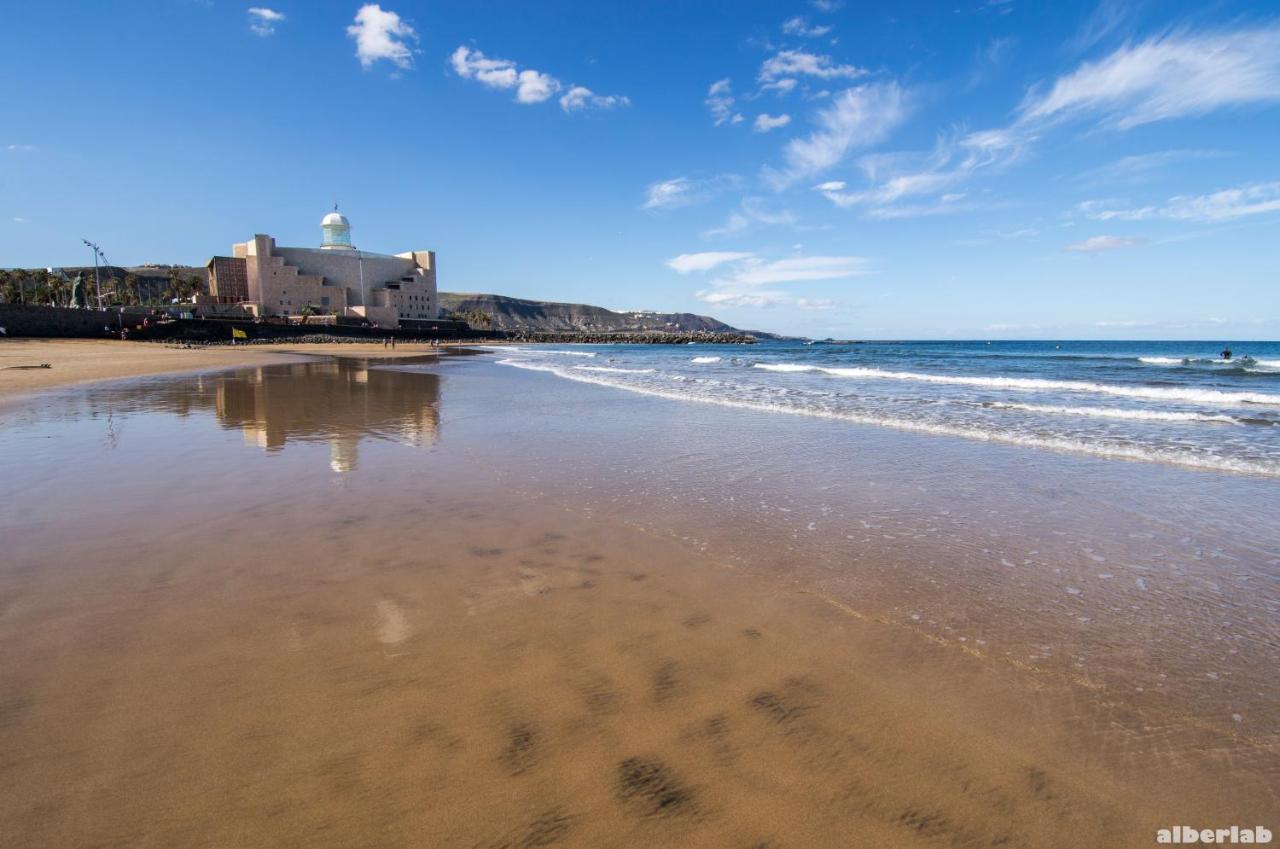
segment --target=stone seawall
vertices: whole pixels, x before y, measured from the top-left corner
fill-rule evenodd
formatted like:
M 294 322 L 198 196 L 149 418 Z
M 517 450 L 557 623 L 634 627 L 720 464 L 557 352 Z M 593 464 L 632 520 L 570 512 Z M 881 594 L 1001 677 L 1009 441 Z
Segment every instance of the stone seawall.
M 287 340 L 321 335 L 362 340 L 379 340 L 394 336 L 399 339 L 502 339 L 504 333 L 473 330 L 463 322 L 448 320 L 414 322 L 416 327 L 397 330 L 377 329 L 360 326 L 293 325 L 219 319 L 154 319 L 146 329 L 141 327 L 143 320 L 151 316 L 151 309 L 143 307 L 97 310 L 11 304 L 0 304 L 0 325 L 6 337 L 67 338 L 119 338 L 123 329 L 132 340 L 161 340 L 195 342 L 224 342 L 232 340 L 232 328 L 243 330 L 249 340 Z
M 72 309 L 68 308 L 13 304 L 0 304 L 0 325 L 8 337 L 79 338 L 106 338 L 112 336 L 118 338 L 121 324 L 127 327 L 141 320 L 137 315 L 126 312 L 122 318 L 117 310 Z

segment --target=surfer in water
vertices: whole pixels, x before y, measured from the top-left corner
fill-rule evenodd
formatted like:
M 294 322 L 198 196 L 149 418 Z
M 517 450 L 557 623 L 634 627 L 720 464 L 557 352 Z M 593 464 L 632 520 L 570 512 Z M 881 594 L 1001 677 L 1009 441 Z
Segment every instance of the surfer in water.
M 1230 360 L 1232 357 L 1232 352 L 1229 346 L 1225 346 L 1221 353 L 1221 358 L 1224 360 Z

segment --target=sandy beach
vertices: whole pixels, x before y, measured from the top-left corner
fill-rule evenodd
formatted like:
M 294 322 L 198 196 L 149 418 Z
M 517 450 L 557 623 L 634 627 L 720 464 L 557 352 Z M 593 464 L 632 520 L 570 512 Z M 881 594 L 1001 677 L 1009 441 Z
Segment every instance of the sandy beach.
M 0 402 L 25 394 L 57 387 L 148 375 L 214 370 L 240 366 L 254 366 L 297 361 L 309 356 L 403 358 L 433 355 L 441 350 L 428 344 L 399 344 L 393 351 L 380 343 L 219 345 L 188 347 L 165 343 L 72 339 L 0 339 Z M 46 363 L 50 368 L 39 368 Z
M 58 387 L 12 399 L 0 418 L 0 450 L 9 469 L 0 521 L 8 546 L 0 577 L 0 737 L 0 842 L 13 846 L 744 847 L 911 846 L 1124 847 L 1154 845 L 1155 829 L 1178 823 L 1267 823 L 1280 787 L 1268 612 L 1275 592 L 1254 580 L 1238 595 L 1224 574 L 1217 590 L 1239 619 L 1265 631 L 1215 648 L 1217 617 L 1186 617 L 1159 637 L 1163 615 L 1194 609 L 1197 577 L 1140 572 L 1161 590 L 1155 601 L 1074 572 L 1121 568 L 1126 534 L 1155 528 L 1140 544 L 1159 555 L 1178 540 L 1139 518 L 1113 528 L 1087 511 L 1061 515 L 1059 496 L 1020 484 L 1054 471 L 1061 491 L 1090 476 L 1096 498 L 1141 484 L 1146 467 L 1124 467 L 1112 482 L 1083 460 L 1042 459 L 1035 470 L 1013 449 L 841 428 L 708 408 L 694 410 L 494 365 L 492 356 L 423 360 L 406 345 L 391 362 L 380 346 L 277 347 L 188 351 L 102 343 L 42 343 L 0 352 L 56 363 L 48 380 L 140 379 Z M 1010 580 L 987 564 L 1004 556 L 996 531 L 1032 536 L 1046 567 Z M 778 440 L 781 432 L 876 497 L 832 488 Z M 1070 527 L 1118 563 L 1105 567 L 1070 551 L 1054 531 Z M 1206 646 L 1229 698 L 1182 685 L 1206 674 L 1192 645 Z M 936 480 L 891 468 L 912 451 L 929 451 Z M 1265 525 L 1246 524 L 1235 533 L 1238 546 L 1266 546 Z M 968 462 L 994 484 L 977 499 L 964 490 Z M 1266 505 L 1266 490 L 1246 484 L 1221 497 Z M 816 490 L 850 517 L 808 506 Z M 789 489 L 777 467 L 814 485 Z M 1059 581 L 1091 588 L 1080 596 L 1063 594 Z M 944 538 L 926 532 L 953 518 Z

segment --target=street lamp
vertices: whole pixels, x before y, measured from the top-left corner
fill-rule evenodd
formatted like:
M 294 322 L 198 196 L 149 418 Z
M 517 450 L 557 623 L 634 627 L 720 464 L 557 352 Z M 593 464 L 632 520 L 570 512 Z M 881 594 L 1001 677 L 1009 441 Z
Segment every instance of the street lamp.
M 99 273 L 99 258 L 101 258 L 103 264 L 109 265 L 110 264 L 98 245 L 91 242 L 86 239 L 82 239 L 83 244 L 91 249 L 94 255 L 95 289 L 97 295 L 99 311 L 104 309 L 103 300 L 103 294 L 101 287 Z

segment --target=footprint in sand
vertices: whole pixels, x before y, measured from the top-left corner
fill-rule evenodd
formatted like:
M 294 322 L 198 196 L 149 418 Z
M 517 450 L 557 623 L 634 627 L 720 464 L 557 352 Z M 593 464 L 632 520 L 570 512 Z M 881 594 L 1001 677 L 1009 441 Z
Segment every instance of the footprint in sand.
M 390 600 L 379 600 L 376 605 L 376 630 L 378 639 L 382 644 L 392 645 L 401 643 L 411 635 L 412 629 L 404 612 L 400 605 Z

